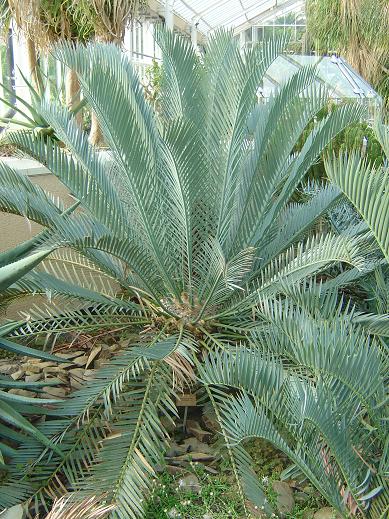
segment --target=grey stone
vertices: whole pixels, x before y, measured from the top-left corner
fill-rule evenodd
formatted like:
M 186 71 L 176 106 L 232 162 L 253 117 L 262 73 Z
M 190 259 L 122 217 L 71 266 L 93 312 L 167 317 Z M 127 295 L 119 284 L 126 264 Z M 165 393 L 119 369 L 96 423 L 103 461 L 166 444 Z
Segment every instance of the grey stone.
M 84 372 L 83 378 L 86 380 L 92 380 L 96 375 L 96 371 L 91 369 L 86 369 Z
M 41 372 L 44 366 L 41 365 L 46 363 L 38 363 L 34 364 L 29 362 L 26 363 L 23 363 L 21 367 L 26 371 L 27 371 L 30 373 L 37 373 Z M 48 363 L 50 366 L 54 366 L 54 364 L 52 363 Z
M 66 396 L 66 392 L 65 388 L 60 388 L 49 386 L 44 386 L 43 389 L 47 395 L 48 395 L 51 397 L 65 398 Z
M 204 471 L 205 471 L 211 474 L 215 475 L 219 474 L 219 471 L 209 466 L 205 465 L 203 465 Z
M 75 364 L 73 362 L 69 362 L 67 363 L 61 363 L 60 366 L 62 369 L 67 369 L 75 367 Z
M 16 364 L 12 364 L 7 361 L 5 362 L 0 363 L 0 374 L 7 375 L 12 373 L 17 370 L 18 366 Z
M 24 519 L 26 515 L 25 510 L 22 505 L 16 505 L 12 507 L 7 509 L 1 513 L 1 519 Z
M 294 494 L 294 498 L 297 503 L 303 504 L 307 502 L 310 498 L 311 496 L 308 494 L 304 492 L 297 492 Z
M 211 441 L 212 438 L 212 434 L 208 431 L 202 429 L 200 425 L 197 421 L 193 420 L 188 420 L 186 426 L 187 431 L 194 436 L 201 442 L 207 442 Z
M 84 352 L 82 351 L 67 351 L 69 352 L 64 352 L 56 353 L 56 356 L 67 359 L 72 359 L 76 357 L 84 354 Z
M 54 374 L 62 373 L 66 374 L 66 370 L 61 367 L 57 366 L 50 366 L 48 367 L 44 367 L 43 370 L 44 373 L 56 373 Z
M 334 508 L 330 507 L 325 507 L 315 512 L 315 513 L 313 517 L 315 519 L 342 519 L 342 515 L 337 512 Z
M 199 480 L 196 475 L 192 474 L 189 474 L 179 480 L 179 490 L 186 492 L 191 492 L 197 494 L 199 494 L 201 490 L 201 486 Z
M 181 517 L 181 515 L 177 509 L 176 508 L 172 508 L 171 510 L 167 512 L 168 517 L 172 519 L 177 519 Z
M 81 366 L 85 366 L 87 364 L 88 360 L 88 356 L 87 355 L 83 355 L 76 358 L 74 358 L 74 363 Z
M 171 475 L 175 476 L 178 475 L 183 475 L 187 472 L 183 467 L 172 465 L 167 465 L 166 467 L 166 471 Z M 165 470 L 164 468 L 161 472 L 164 472 Z
M 56 377 L 52 377 L 52 376 L 46 374 L 45 376 L 45 380 L 49 380 L 53 381 L 54 380 L 59 381 L 56 383 L 60 383 L 61 382 L 65 384 L 69 384 L 69 375 L 66 373 L 58 373 Z
M 83 383 L 73 378 L 70 381 L 71 388 L 75 390 L 81 389 L 83 387 Z
M 19 370 L 14 373 L 11 374 L 11 378 L 14 380 L 18 380 L 22 378 L 25 372 L 23 371 L 25 370 Z
M 42 369 L 46 367 L 53 367 L 57 365 L 55 362 L 50 361 L 46 361 L 44 362 L 36 363 L 32 364 L 31 362 L 24 364 L 23 363 L 23 367 L 27 370 L 29 370 L 31 366 L 31 363 L 35 368 L 35 365 L 37 365 Z
M 85 369 L 83 368 L 72 368 L 70 371 L 71 378 L 72 377 L 78 378 L 82 379 L 85 372 Z
M 41 363 L 41 359 L 36 358 L 22 357 L 23 362 L 27 362 L 33 364 L 39 364 Z
M 277 496 L 276 501 L 276 505 L 281 517 L 285 517 L 285 515 L 291 513 L 294 507 L 295 503 L 292 490 L 286 482 L 282 481 L 274 481 L 272 484 L 273 489 Z
M 42 373 L 38 373 L 36 374 L 30 374 L 25 376 L 25 381 L 28 382 L 36 382 L 42 379 Z
M 208 454 L 213 454 L 214 450 L 207 444 L 200 441 L 195 437 L 192 437 L 185 439 L 182 444 L 182 447 L 185 448 L 185 452 L 202 452 Z
M 173 442 L 172 443 L 169 448 L 166 452 L 165 456 L 168 458 L 173 458 L 177 456 L 181 456 L 187 452 L 187 449 L 183 446 L 176 444 L 178 443 Z
M 9 393 L 12 394 L 19 396 L 33 398 L 37 396 L 37 393 L 29 390 L 14 388 L 16 389 L 11 389 L 10 388 Z
M 215 455 L 203 453 L 201 452 L 189 452 L 189 453 L 175 457 L 176 461 L 184 461 L 203 462 L 211 461 L 215 460 Z
M 70 371 L 71 376 L 70 380 L 70 384 L 73 389 L 80 389 L 83 385 L 84 381 L 83 377 L 84 373 L 85 370 L 81 368 L 75 368 L 71 370 Z

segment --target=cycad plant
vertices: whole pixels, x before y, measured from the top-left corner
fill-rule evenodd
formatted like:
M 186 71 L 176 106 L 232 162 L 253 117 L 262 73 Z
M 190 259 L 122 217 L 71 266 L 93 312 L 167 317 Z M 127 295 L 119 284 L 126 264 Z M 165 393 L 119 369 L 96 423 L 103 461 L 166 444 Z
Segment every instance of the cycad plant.
M 240 440 L 260 434 L 288 453 L 300 476 L 308 479 L 342 512 L 356 506 L 363 512 L 373 497 L 382 495 L 381 479 L 388 453 L 378 462 L 384 446 L 384 338 L 388 327 L 384 317 L 360 314 L 336 293 L 345 284 L 372 270 L 380 260 L 368 227 L 362 223 L 342 234 L 325 231 L 324 213 L 342 197 L 335 185 L 303 184 L 306 173 L 335 135 L 365 115 L 362 105 L 344 105 L 316 124 L 299 153 L 294 152 L 302 131 L 327 102 L 327 93 L 315 86 L 315 68 L 302 68 L 266 104 L 258 103 L 256 92 L 270 63 L 283 51 L 284 41 L 271 41 L 241 53 L 237 41 L 226 31 L 211 37 L 204 56 L 197 56 L 189 41 L 161 30 L 158 36 L 164 62 L 158 113 L 147 102 L 133 66 L 117 47 L 109 45 L 78 46 L 60 45 L 54 55 L 77 73 L 85 96 L 99 120 L 110 154 L 97 153 L 65 108 L 43 102 L 41 112 L 67 149 L 34 133 L 14 132 L 9 140 L 46 165 L 70 190 L 80 206 L 67 211 L 49 195 L 2 164 L 1 169 L 0 208 L 40 222 L 47 230 L 12 259 L 34 250 L 47 255 L 39 267 L 5 289 L 3 302 L 34 293 L 48 296 L 44 307 L 31 309 L 28 321 L 8 325 L 9 340 L 23 342 L 39 334 L 121 329 L 128 337 L 128 347 L 97 373 L 95 380 L 55 406 L 34 406 L 46 419 L 36 426 L 57 447 L 56 452 L 30 437 L 16 450 L 0 491 L 0 505 L 6 507 L 28 500 L 37 508 L 49 508 L 54 498 L 69 492 L 74 500 L 95 496 L 112 509 L 111 518 L 142 517 L 143 502 L 157 465 L 162 462 L 168 436 L 163 424 L 177 416 L 176 398 L 182 391 L 200 388 L 217 415 L 244 508 L 246 496 L 272 514 Z

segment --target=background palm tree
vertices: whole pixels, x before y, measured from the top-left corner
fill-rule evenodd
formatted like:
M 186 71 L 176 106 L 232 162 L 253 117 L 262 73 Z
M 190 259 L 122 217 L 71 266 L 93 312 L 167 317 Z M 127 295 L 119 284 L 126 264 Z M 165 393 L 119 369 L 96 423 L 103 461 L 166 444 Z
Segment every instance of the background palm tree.
M 112 0 L 82 0 L 81 2 L 73 0 L 76 9 L 78 9 L 91 19 L 94 27 L 94 35 L 96 40 L 101 42 L 112 43 L 121 46 L 123 42 L 126 28 L 141 8 L 147 4 L 147 0 L 118 0 L 113 2 Z M 94 112 L 91 112 L 91 127 L 89 139 L 92 144 L 97 146 L 102 144 L 103 137 L 98 120 Z
M 37 66 L 40 55 L 47 54 L 54 43 L 62 40 L 84 42 L 91 38 L 93 34 L 93 26 L 89 18 L 82 15 L 82 11 L 75 9 L 73 2 L 69 0 L 7 0 L 2 3 L 3 19 L 3 27 L 9 27 L 12 19 L 16 27 L 25 38 L 27 51 L 29 73 L 35 87 L 40 90 L 39 70 Z M 68 69 L 66 74 L 65 89 L 66 103 L 69 109 L 75 108 L 80 103 L 80 89 L 77 75 L 74 70 Z M 82 115 L 80 111 L 77 116 L 77 120 L 81 125 Z
M 74 42 L 86 42 L 93 39 L 122 45 L 126 28 L 140 8 L 146 5 L 145 0 L 120 0 L 116 1 L 106 0 L 78 1 L 70 0 L 2 0 L 0 7 L 3 28 L 8 29 L 12 19 L 25 38 L 27 53 L 29 74 L 36 89 L 40 89 L 39 70 L 37 66 L 40 55 L 47 54 L 54 44 L 64 40 Z M 74 109 L 80 103 L 80 87 L 77 75 L 74 70 L 68 68 L 65 83 L 65 95 L 66 103 L 69 109 Z M 96 146 L 102 143 L 102 135 L 96 117 L 92 111 L 91 118 L 90 142 Z M 80 125 L 83 113 L 79 112 L 77 118 Z

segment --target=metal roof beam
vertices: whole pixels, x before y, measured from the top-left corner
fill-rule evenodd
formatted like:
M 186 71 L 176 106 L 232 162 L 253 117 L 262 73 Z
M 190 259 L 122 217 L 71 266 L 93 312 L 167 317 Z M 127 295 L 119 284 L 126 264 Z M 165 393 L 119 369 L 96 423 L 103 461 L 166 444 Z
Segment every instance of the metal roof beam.
M 212 30 L 214 30 L 225 25 L 230 23 L 244 15 L 245 15 L 247 19 L 247 13 L 248 13 L 254 9 L 255 7 L 259 7 L 264 4 L 268 2 L 270 0 L 262 0 L 262 1 L 259 5 L 257 1 L 250 5 L 249 7 L 242 9 L 242 11 L 232 17 L 229 18 L 224 20 L 220 23 L 218 25 L 214 26 Z M 274 0 L 276 6 L 278 0 Z M 254 15 L 257 16 L 259 15 Z
M 202 18 L 202 17 L 215 9 L 219 8 L 221 6 L 226 3 L 226 0 L 219 0 L 217 1 L 212 3 L 211 2 L 209 6 L 198 13 L 198 16 Z
M 270 7 L 265 11 L 260 14 L 253 17 L 245 23 L 238 26 L 234 29 L 235 35 L 249 28 L 254 25 L 259 25 L 271 17 L 271 18 L 276 17 L 284 12 L 288 12 L 295 8 L 302 8 L 305 4 L 305 0 L 290 0 L 280 5 L 278 4 L 277 0 L 275 0 L 274 5 Z
M 212 30 L 212 28 L 207 21 L 202 18 L 201 14 L 196 11 L 195 10 L 193 7 L 184 0 L 180 0 L 181 4 L 182 4 L 193 13 L 193 15 L 192 20 L 188 20 L 188 24 L 189 23 L 193 22 L 193 19 L 199 20 L 201 19 L 205 25 L 210 29 L 208 30 Z
M 156 17 L 161 16 L 165 17 L 165 0 L 148 0 L 147 11 L 148 12 Z M 174 3 L 173 6 L 173 11 L 174 27 L 180 31 L 188 34 L 188 27 L 191 23 L 191 21 L 185 18 L 174 10 Z M 199 30 L 199 39 L 202 44 L 205 39 L 205 31 Z

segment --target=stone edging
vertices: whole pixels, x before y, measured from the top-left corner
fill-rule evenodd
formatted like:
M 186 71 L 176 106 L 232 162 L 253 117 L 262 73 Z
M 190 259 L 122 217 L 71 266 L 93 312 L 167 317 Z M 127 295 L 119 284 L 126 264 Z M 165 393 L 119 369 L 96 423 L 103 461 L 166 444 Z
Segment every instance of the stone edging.
M 51 173 L 47 168 L 37 161 L 33 159 L 28 158 L 10 157 L 1 157 L 1 161 L 7 165 L 11 167 L 20 174 L 28 176 L 47 175 Z

